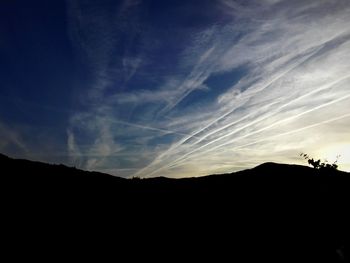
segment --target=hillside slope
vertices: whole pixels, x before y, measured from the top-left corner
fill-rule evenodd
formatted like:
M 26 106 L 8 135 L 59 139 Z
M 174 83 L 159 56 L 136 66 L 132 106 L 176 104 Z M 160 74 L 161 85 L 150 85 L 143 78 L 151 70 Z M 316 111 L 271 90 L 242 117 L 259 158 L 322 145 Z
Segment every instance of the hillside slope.
M 10 215 L 10 221 L 21 223 L 35 217 L 34 225 L 58 220 L 76 228 L 89 229 L 94 225 L 113 233 L 115 225 L 119 236 L 127 243 L 131 236 L 139 242 L 149 242 L 148 237 L 156 238 L 153 243 L 164 248 L 179 238 L 182 246 L 176 253 L 193 254 L 200 253 L 203 258 L 214 255 L 230 259 L 245 258 L 249 261 L 264 260 L 283 262 L 287 261 L 328 262 L 347 262 L 348 258 L 350 190 L 350 174 L 338 171 L 320 171 L 304 166 L 266 163 L 251 169 L 235 173 L 194 178 L 178 179 L 158 178 L 129 180 L 94 172 L 87 172 L 59 165 L 53 165 L 9 158 L 5 156 L 0 156 L 1 182 L 5 211 Z M 194 244 L 200 245 L 201 251 L 184 249 Z

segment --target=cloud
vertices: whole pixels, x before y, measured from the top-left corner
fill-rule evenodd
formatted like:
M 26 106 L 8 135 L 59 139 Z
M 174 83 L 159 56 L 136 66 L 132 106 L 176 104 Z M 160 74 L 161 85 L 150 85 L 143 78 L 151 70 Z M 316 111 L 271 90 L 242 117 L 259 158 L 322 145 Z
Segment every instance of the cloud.
M 54 132 L 55 128 L 42 125 L 38 126 L 27 124 L 13 122 L 6 120 L 8 121 L 0 121 L 0 152 L 14 158 L 28 159 L 38 161 L 53 163 L 68 163 L 67 154 L 65 146 Z
M 113 3 L 103 0 L 98 3 L 91 0 L 85 1 L 77 0 L 67 1 L 68 30 L 71 41 L 80 61 L 89 69 L 91 84 L 88 94 L 91 100 L 101 99 L 105 91 L 115 83 L 116 79 L 115 74 L 120 74 L 126 70 L 126 80 L 130 79 L 137 69 L 141 62 L 141 57 L 127 57 L 128 50 L 124 50 L 126 57 L 122 59 L 113 59 L 121 55 L 118 49 L 118 45 L 132 41 L 138 34 L 137 15 L 135 11 L 143 1 L 129 0 Z M 120 35 L 124 35 L 123 39 Z
M 100 86 L 110 86 L 109 91 L 99 93 L 85 112 L 76 113 L 71 119 L 71 129 L 68 135 L 68 148 L 73 155 L 81 156 L 87 168 L 120 172 L 125 176 L 189 176 L 232 171 L 250 167 L 265 161 L 302 162 L 294 158 L 300 151 L 319 152 L 333 144 L 348 142 L 341 127 L 349 127 L 350 78 L 350 25 L 349 21 L 350 5 L 342 1 L 317 1 L 311 2 L 274 0 L 252 1 L 243 5 L 235 1 L 223 0 L 213 5 L 212 14 L 220 18 L 216 24 L 209 23 L 202 27 L 183 30 L 183 37 L 173 62 L 153 61 L 151 54 L 164 52 L 162 44 L 153 45 L 145 41 L 138 48 L 143 50 L 142 56 L 130 51 L 122 53 L 115 58 L 121 63 L 110 63 L 110 51 L 120 47 L 117 32 L 121 32 L 119 26 L 100 35 L 99 30 L 107 21 L 104 14 L 100 16 L 97 10 L 93 19 L 101 20 L 92 31 L 93 39 L 86 41 L 98 49 L 92 58 L 96 66 L 96 79 L 105 80 L 108 84 L 91 85 L 88 92 L 97 92 Z M 142 32 L 142 40 L 158 37 L 151 43 L 168 43 L 164 35 L 155 35 L 156 29 Z M 142 3 L 126 5 L 132 8 L 142 8 Z M 161 74 L 153 69 L 161 67 L 167 68 Z M 99 52 L 99 39 L 105 39 Z M 234 76 L 235 81 L 230 81 L 224 76 Z M 131 25 L 137 19 L 133 17 L 128 20 Z M 120 15 L 114 18 L 123 21 L 124 16 Z M 174 51 L 169 48 L 166 54 Z M 150 29 L 156 25 L 147 25 Z M 210 82 L 214 77 L 218 81 Z M 177 33 L 183 28 L 176 28 Z M 93 142 L 86 146 L 87 141 Z M 133 35 L 133 26 L 130 30 Z
M 13 155 L 16 151 L 19 156 L 24 156 L 28 152 L 28 148 L 23 139 L 21 135 L 17 129 L 10 127 L 6 124 L 0 121 L 0 137 L 2 138 L 0 142 L 0 149 L 1 153 L 12 155 Z
M 298 118 L 305 115 L 312 121 L 321 109 L 336 104 L 341 104 L 343 108 L 348 101 L 349 95 L 347 87 L 348 79 L 347 69 L 350 65 L 345 61 L 348 57 L 349 45 L 348 30 L 344 30 L 345 16 L 349 9 L 343 13 L 336 13 L 337 20 L 332 16 L 322 19 L 315 16 L 315 20 L 322 20 L 319 27 L 310 27 L 304 24 L 304 19 L 298 19 L 283 21 L 279 18 L 278 23 L 283 26 L 271 25 L 267 26 L 263 24 L 255 30 L 247 34 L 237 43 L 227 51 L 218 65 L 222 67 L 217 71 L 227 71 L 244 64 L 248 64 L 252 73 L 244 78 L 228 92 L 224 93 L 217 99 L 222 108 L 229 105 L 234 107 L 218 117 L 195 133 L 203 132 L 203 136 L 196 143 L 187 143 L 188 138 L 170 149 L 166 154 L 172 162 L 167 161 L 164 155 L 141 172 L 147 174 L 148 169 L 150 176 L 165 172 L 175 165 L 180 161 L 188 160 L 187 165 L 193 162 L 198 164 L 195 154 L 201 155 L 206 160 L 211 159 L 220 148 L 224 149 L 237 142 L 235 146 L 244 138 L 250 138 L 257 133 L 263 142 L 266 132 L 285 122 L 295 119 L 294 125 L 298 125 Z M 332 92 L 323 94 L 323 99 L 331 100 L 322 104 L 322 91 L 330 90 L 333 86 Z M 275 38 L 265 40 L 264 35 L 270 32 Z M 275 115 L 274 124 L 266 124 L 265 120 L 271 119 Z M 236 114 L 235 109 L 246 110 L 246 114 Z M 318 125 L 326 124 L 332 122 L 326 119 L 316 124 Z M 230 119 L 233 121 L 226 124 L 218 122 L 224 119 Z M 285 118 L 280 117 L 290 111 L 292 116 Z M 307 126 L 293 130 L 296 132 L 305 130 Z M 301 108 L 287 109 L 294 104 Z M 162 162 L 168 165 L 158 167 L 157 164 Z M 334 111 L 332 115 L 337 116 L 340 111 Z M 301 105 L 296 102 L 305 99 Z M 344 114 L 344 121 L 349 121 L 345 117 L 349 115 Z M 293 36 L 289 38 L 281 37 L 287 35 Z M 219 128 L 212 128 L 216 123 Z M 291 26 L 290 22 L 298 22 Z M 334 87 L 339 81 L 341 85 Z M 205 169 L 212 166 L 204 165 Z M 176 158 L 177 151 L 180 157 Z M 263 27 L 264 34 L 260 32 Z M 322 27 L 322 35 L 319 34 Z M 337 117 L 331 118 L 337 121 Z M 210 151 L 203 151 L 209 148 Z M 265 108 L 265 112 L 261 112 Z
M 80 151 L 79 147 L 76 142 L 74 133 L 70 130 L 67 130 L 67 142 L 68 154 L 70 158 L 70 164 L 73 165 L 77 167 L 82 167 L 81 158 L 82 155 Z

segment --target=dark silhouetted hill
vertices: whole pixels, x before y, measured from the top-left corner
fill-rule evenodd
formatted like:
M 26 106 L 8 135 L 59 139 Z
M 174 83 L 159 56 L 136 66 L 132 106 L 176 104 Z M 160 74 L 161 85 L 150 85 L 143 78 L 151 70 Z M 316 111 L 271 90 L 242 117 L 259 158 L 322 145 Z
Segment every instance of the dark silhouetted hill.
M 157 250 L 164 252 L 172 259 L 184 260 L 183 255 L 188 260 L 204 260 L 250 262 L 348 262 L 349 223 L 350 173 L 332 170 L 318 170 L 303 166 L 271 163 L 266 163 L 251 169 L 229 174 L 213 175 L 195 178 L 171 179 L 162 177 L 146 179 L 125 179 L 101 173 L 84 171 L 60 165 L 50 165 L 44 163 L 12 159 L 0 154 L 1 183 L 3 206 L 8 222 L 15 223 L 21 231 L 30 231 L 47 227 L 57 235 L 65 233 L 65 229 L 74 229 L 80 233 L 79 238 L 96 235 L 96 228 L 111 238 L 121 241 L 123 247 L 135 246 L 135 250 L 147 247 L 142 253 L 158 254 Z

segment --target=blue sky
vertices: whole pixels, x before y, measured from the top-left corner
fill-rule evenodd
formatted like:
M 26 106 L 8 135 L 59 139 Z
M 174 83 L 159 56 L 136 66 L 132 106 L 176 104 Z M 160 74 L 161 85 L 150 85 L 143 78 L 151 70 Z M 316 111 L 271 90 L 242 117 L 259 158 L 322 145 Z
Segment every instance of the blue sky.
M 306 163 L 299 156 L 300 152 L 331 161 L 340 153 L 340 168 L 350 171 L 350 2 L 346 0 L 289 1 L 285 0 L 209 0 L 172 1 L 132 0 L 117 1 L 109 0 L 38 0 L 28 1 L 14 0 L 0 2 L 0 152 L 16 157 L 75 166 L 80 168 L 105 172 L 124 177 L 140 176 L 145 177 L 159 176 L 182 177 L 228 172 L 246 169 L 267 161 L 286 163 Z

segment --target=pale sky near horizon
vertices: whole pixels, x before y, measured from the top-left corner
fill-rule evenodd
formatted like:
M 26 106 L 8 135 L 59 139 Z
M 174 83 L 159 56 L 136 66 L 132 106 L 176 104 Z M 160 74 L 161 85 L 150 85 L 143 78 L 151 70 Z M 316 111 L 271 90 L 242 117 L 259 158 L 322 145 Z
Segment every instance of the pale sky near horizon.
M 315 158 L 326 159 L 332 163 L 338 154 L 340 169 L 350 172 L 350 0 L 183 0 L 126 0 L 122 1 L 106 0 L 36 0 L 30 1 L 14 0 L 0 2 L 0 152 L 11 156 L 54 163 L 62 163 L 84 169 L 105 172 L 124 177 L 141 176 L 185 177 L 230 172 L 250 168 L 267 161 L 306 164 L 299 154 L 304 152 Z

